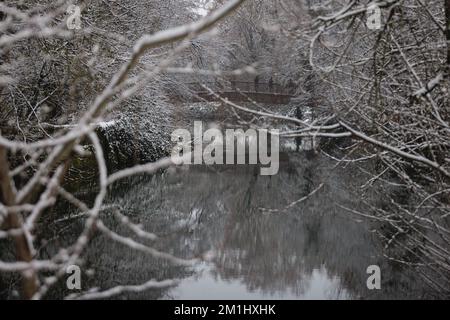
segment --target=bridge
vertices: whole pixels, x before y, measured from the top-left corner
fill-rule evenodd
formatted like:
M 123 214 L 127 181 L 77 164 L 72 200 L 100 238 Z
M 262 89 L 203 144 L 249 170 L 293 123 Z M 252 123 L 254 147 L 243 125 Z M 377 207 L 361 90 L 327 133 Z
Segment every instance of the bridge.
M 252 101 L 260 103 L 275 104 L 288 104 L 292 97 L 292 90 L 286 88 L 280 85 L 269 82 L 265 83 L 236 81 L 218 81 L 214 82 L 197 82 L 185 83 L 186 87 L 193 93 L 192 101 L 196 102 L 207 101 L 217 101 L 221 98 L 227 99 L 234 102 L 248 102 Z

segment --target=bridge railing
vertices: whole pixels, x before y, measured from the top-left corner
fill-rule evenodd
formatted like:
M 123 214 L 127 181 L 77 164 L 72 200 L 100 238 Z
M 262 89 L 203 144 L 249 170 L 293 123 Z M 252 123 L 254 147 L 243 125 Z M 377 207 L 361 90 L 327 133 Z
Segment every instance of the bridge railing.
M 198 93 L 208 92 L 208 89 L 212 90 L 215 92 L 240 92 L 275 94 L 291 95 L 292 91 L 285 87 L 281 85 L 273 83 L 267 82 L 255 82 L 233 81 L 217 81 L 213 82 L 196 82 L 184 83 L 191 91 Z

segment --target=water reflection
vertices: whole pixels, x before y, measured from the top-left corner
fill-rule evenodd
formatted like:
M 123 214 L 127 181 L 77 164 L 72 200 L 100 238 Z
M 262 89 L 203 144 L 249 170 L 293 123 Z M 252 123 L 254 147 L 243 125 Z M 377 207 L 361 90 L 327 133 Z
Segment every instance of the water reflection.
M 138 177 L 116 184 L 111 188 L 102 217 L 108 227 L 125 236 L 133 236 L 128 229 L 118 222 L 107 208 L 118 207 L 134 222 L 142 224 L 145 229 L 159 235 L 160 239 L 155 242 L 148 240 L 149 245 L 181 257 L 203 257 L 205 262 L 192 268 L 180 267 L 129 249 L 101 235 L 94 236 L 84 258 L 82 288 L 96 287 L 106 289 L 123 284 L 140 284 L 152 279 L 161 280 L 171 278 L 182 279 L 177 287 L 123 294 L 117 298 L 150 299 L 375 299 L 386 298 L 435 298 L 414 273 L 383 258 L 379 242 L 367 222 L 358 221 L 338 205 L 365 212 L 361 200 L 383 204 L 383 199 L 377 199 L 375 195 L 360 190 L 364 177 L 358 175 L 358 170 L 351 167 L 336 167 L 334 162 L 322 157 L 301 153 L 281 155 L 280 173 L 274 176 L 260 176 L 256 166 L 225 166 L 213 167 L 197 166 L 173 168 L 153 177 Z M 85 224 L 81 218 L 62 223 L 52 222 L 36 237 L 41 243 L 40 258 L 47 259 L 55 254 L 60 247 L 71 245 Z M 366 269 L 370 265 L 378 265 L 381 269 L 381 290 L 368 290 Z M 0 278 L 0 297 L 14 298 L 10 285 L 15 279 Z M 62 298 L 68 294 L 64 280 L 47 298 Z M 53 213 L 59 217 L 66 215 L 72 209 L 60 204 Z M 322 182 L 325 186 L 303 202 L 290 206 L 294 202 L 312 193 Z
M 97 243 L 88 255 L 92 264 L 99 265 L 99 251 L 105 256 L 101 265 L 113 264 L 114 276 L 106 269 L 99 272 L 108 275 L 102 282 L 105 287 L 112 282 L 139 283 L 151 278 L 175 277 L 184 279 L 177 287 L 164 291 L 140 294 L 138 298 L 229 299 L 298 299 L 419 298 L 428 293 L 409 271 L 388 263 L 381 256 L 377 241 L 366 224 L 357 221 L 337 205 L 362 210 L 359 199 L 374 197 L 369 194 L 359 195 L 360 178 L 353 170 L 337 168 L 325 158 L 284 155 L 278 176 L 260 176 L 258 168 L 250 166 L 230 166 L 212 167 L 194 166 L 171 169 L 160 176 L 149 179 L 137 179 L 121 187 L 117 185 L 109 201 L 120 206 L 135 221 L 161 236 L 158 248 L 183 257 L 207 257 L 209 261 L 191 270 L 173 267 L 118 247 L 101 237 L 96 239 Z M 380 265 L 382 272 L 382 290 L 368 291 L 366 268 L 373 264 Z M 311 193 L 322 181 L 326 185 L 318 192 L 303 202 L 289 208 L 289 204 Z M 280 210 L 268 212 L 262 208 Z
M 204 299 L 217 300 L 223 299 L 228 300 L 238 299 L 243 300 L 253 300 L 300 299 L 347 299 L 351 297 L 346 290 L 342 288 L 339 277 L 330 278 L 328 272 L 323 268 L 314 270 L 308 279 L 303 279 L 303 289 L 301 293 L 296 290 L 287 290 L 288 287 L 267 291 L 261 290 L 258 287 L 252 288 L 246 284 L 245 277 L 225 278 L 215 269 L 216 265 L 206 265 L 197 270 L 195 275 L 190 277 L 185 280 L 177 287 L 171 290 L 164 295 L 164 299 L 181 299 L 204 300 Z

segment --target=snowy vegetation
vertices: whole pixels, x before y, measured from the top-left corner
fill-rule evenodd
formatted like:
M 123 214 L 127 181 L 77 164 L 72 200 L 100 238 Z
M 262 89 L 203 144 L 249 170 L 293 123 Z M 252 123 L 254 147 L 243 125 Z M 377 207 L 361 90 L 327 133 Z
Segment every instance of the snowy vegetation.
M 104 203 L 111 185 L 131 176 L 156 173 L 175 165 L 170 158 L 170 131 L 188 122 L 189 108 L 182 108 L 194 94 L 188 83 L 232 83 L 236 81 L 272 83 L 289 89 L 293 96 L 287 109 L 268 108 L 254 101 L 239 103 L 219 98 L 212 108 L 228 125 L 283 128 L 280 136 L 292 139 L 321 138 L 316 151 L 335 161 L 336 165 L 349 164 L 366 178 L 360 185 L 362 206 L 357 210 L 346 208 L 350 215 L 374 221 L 386 258 L 415 270 L 438 297 L 450 297 L 450 0 L 278 0 L 147 0 L 108 1 L 92 0 L 41 0 L 17 1 L 3 0 L 0 7 L 0 287 L 8 281 L 8 289 L 20 291 L 21 298 L 43 299 L 50 296 L 53 289 L 65 277 L 67 266 L 81 265 L 96 234 L 102 234 L 114 243 L 175 265 L 193 265 L 204 258 L 180 257 L 158 250 L 158 230 L 149 231 L 129 219 L 128 212 L 114 211 L 119 226 L 113 229 L 104 222 Z M 62 242 L 47 255 L 41 232 L 56 219 L 52 210 L 64 201 L 75 207 L 83 225 L 71 243 Z M 107 298 L 126 291 L 136 292 L 171 286 L 177 281 L 143 279 L 143 284 L 134 286 L 127 284 L 101 292 L 85 290 L 78 298 Z M 374 5 L 381 10 L 381 23 L 378 29 L 367 28 L 368 8 Z M 80 180 L 87 180 L 95 195 L 91 202 L 77 197 L 84 184 L 75 177 L 81 171 Z M 69 20 L 73 19 L 72 5 L 78 6 L 81 15 L 79 28 L 70 28 Z M 378 205 L 363 196 L 376 190 L 388 204 Z M 209 115 L 202 106 L 193 112 L 200 117 Z M 87 165 L 93 174 L 83 174 Z

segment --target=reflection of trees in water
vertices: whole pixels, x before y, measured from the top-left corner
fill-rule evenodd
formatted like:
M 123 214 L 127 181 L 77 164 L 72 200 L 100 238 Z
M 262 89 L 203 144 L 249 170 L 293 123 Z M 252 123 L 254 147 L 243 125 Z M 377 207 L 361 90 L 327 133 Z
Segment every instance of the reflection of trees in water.
M 172 248 L 174 254 L 190 257 L 199 256 L 209 250 L 215 251 L 215 277 L 225 279 L 242 279 L 249 289 L 272 293 L 288 290 L 300 295 L 309 287 L 314 270 L 326 270 L 330 279 L 339 278 L 341 285 L 355 296 L 372 297 L 382 296 L 403 297 L 418 295 L 414 289 L 407 286 L 408 280 L 403 270 L 396 270 L 377 257 L 378 250 L 367 227 L 354 222 L 348 214 L 338 207 L 337 203 L 359 209 L 360 195 L 351 189 L 359 184 L 353 170 L 329 170 L 333 166 L 320 158 L 306 159 L 302 157 L 282 166 L 280 174 L 273 176 L 259 176 L 257 168 L 248 166 L 228 167 L 192 167 L 188 170 L 180 168 L 165 173 L 162 184 L 158 178 L 129 190 L 127 197 L 115 200 L 122 205 L 140 206 L 142 212 L 136 218 L 148 228 L 159 234 L 164 234 L 163 248 Z M 371 263 L 382 266 L 384 291 L 380 292 L 369 292 L 366 287 L 366 269 Z M 327 186 L 305 202 L 283 212 L 265 214 L 260 208 L 279 209 L 308 194 L 325 178 Z M 151 210 L 153 203 L 159 203 L 159 209 Z M 409 287 L 404 292 L 402 286 Z M 336 295 L 341 288 L 336 288 Z
M 366 226 L 355 222 L 335 204 L 339 203 L 351 208 L 359 209 L 360 195 L 351 189 L 359 184 L 353 170 L 331 169 L 332 165 L 322 158 L 306 159 L 298 155 L 291 162 L 282 164 L 280 174 L 273 176 L 260 176 L 258 167 L 240 166 L 172 168 L 160 176 L 137 179 L 127 185 L 117 186 L 113 191 L 109 202 L 121 208 L 134 222 L 143 224 L 146 229 L 162 236 L 156 244 L 158 248 L 182 257 L 198 257 L 211 250 L 215 253 L 214 264 L 214 276 L 221 279 L 239 279 L 251 290 L 259 290 L 265 293 L 290 292 L 301 296 L 311 285 L 311 279 L 315 270 L 327 271 L 329 279 L 339 279 L 340 286 L 330 293 L 330 298 L 337 297 L 343 288 L 354 297 L 397 297 L 418 296 L 416 284 L 410 286 L 405 272 L 395 269 L 377 257 L 377 248 Z M 90 285 L 106 288 L 123 283 L 142 283 L 149 279 L 180 278 L 186 277 L 192 272 L 129 250 L 100 236 L 95 239 L 86 256 L 87 265 L 94 266 L 98 270 L 94 277 L 86 278 Z M 371 264 L 379 264 L 383 270 L 382 292 L 369 292 L 366 287 L 366 267 Z M 267 214 L 259 208 L 279 209 L 308 194 L 322 182 L 326 182 L 326 187 L 306 201 L 288 210 Z M 129 234 L 112 217 L 108 225 L 122 234 Z M 138 294 L 139 298 L 156 298 L 162 296 L 163 291 Z
M 297 207 L 287 211 L 271 214 L 264 214 L 259 208 L 265 204 L 273 208 L 281 208 L 312 191 L 314 187 L 314 174 L 311 168 L 306 166 L 298 175 L 290 176 L 282 172 L 278 175 L 270 178 L 260 177 L 256 180 L 251 179 L 251 184 L 247 187 L 241 187 L 237 183 L 234 188 L 243 189 L 241 200 L 238 196 L 231 205 L 232 209 L 227 217 L 223 240 L 218 248 L 217 265 L 217 275 L 226 279 L 231 278 L 242 277 L 250 290 L 260 290 L 271 293 L 288 289 L 300 296 L 308 287 L 310 279 L 314 270 L 320 268 L 338 248 L 332 247 L 333 241 L 324 241 L 324 234 L 327 230 L 322 230 L 322 223 L 328 224 L 328 228 L 336 228 L 332 221 L 324 221 L 323 212 L 331 212 L 332 201 L 324 201 L 322 193 L 316 198 L 312 198 L 313 206 L 309 202 L 303 206 Z M 253 195 L 250 201 L 246 198 L 249 193 Z

